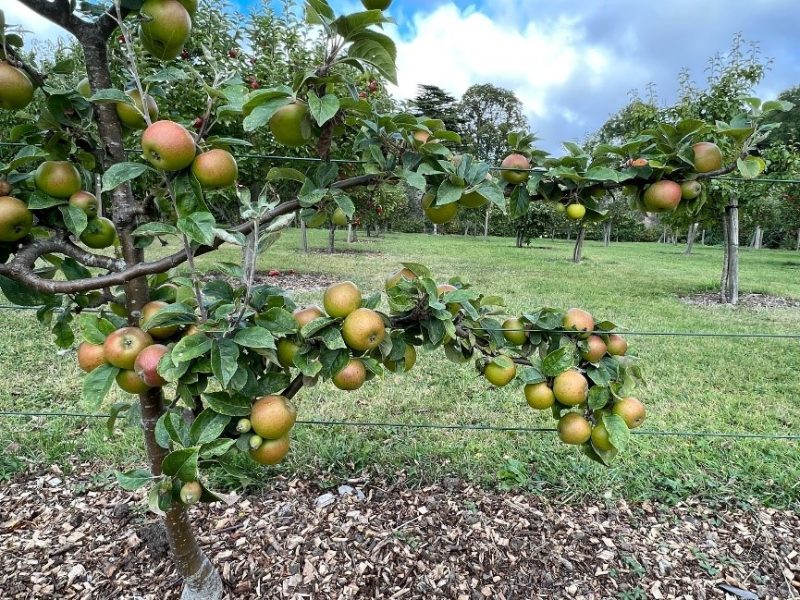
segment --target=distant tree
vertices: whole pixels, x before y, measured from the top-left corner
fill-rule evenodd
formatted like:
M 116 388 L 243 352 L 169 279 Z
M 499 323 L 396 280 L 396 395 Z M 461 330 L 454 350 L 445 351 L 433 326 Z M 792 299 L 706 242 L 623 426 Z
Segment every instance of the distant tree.
M 419 90 L 417 95 L 410 103 L 414 113 L 418 116 L 424 116 L 431 119 L 438 119 L 444 122 L 445 128 L 450 131 L 461 132 L 461 124 L 459 120 L 458 102 L 457 99 L 438 86 L 422 84 L 418 86 Z
M 468 151 L 490 162 L 497 163 L 502 159 L 507 147 L 507 136 L 512 131 L 527 131 L 529 127 L 522 103 L 513 92 L 487 83 L 471 86 L 464 94 L 458 106 L 458 111 L 462 129 L 463 143 Z

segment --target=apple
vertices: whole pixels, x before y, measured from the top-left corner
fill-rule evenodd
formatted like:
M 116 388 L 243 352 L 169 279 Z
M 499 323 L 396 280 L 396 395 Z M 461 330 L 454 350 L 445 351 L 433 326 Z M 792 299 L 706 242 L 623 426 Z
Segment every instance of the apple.
M 172 60 L 182 53 L 184 45 L 190 36 L 192 27 L 191 16 L 185 7 L 177 0 L 145 0 L 140 9 L 139 13 L 144 18 L 140 25 L 142 47 L 153 56 L 162 60 Z
M 159 362 L 162 358 L 170 349 L 162 344 L 154 344 L 143 349 L 138 355 L 134 363 L 134 371 L 148 387 L 164 387 L 168 382 L 159 374 L 157 370 Z
M 206 189 L 219 189 L 234 185 L 238 176 L 238 167 L 235 159 L 230 152 L 220 149 L 214 149 L 200 154 L 194 160 L 190 169 L 202 187 Z
M 723 156 L 721 150 L 716 144 L 709 142 L 701 142 L 693 145 L 694 157 L 694 164 L 695 170 L 699 173 L 708 173 L 721 169 L 723 164 Z
M 677 208 L 682 199 L 683 192 L 681 186 L 675 182 L 668 180 L 661 180 L 648 187 L 644 194 L 643 200 L 646 208 L 649 212 L 658 213 L 673 211 Z
M 306 105 L 299 102 L 293 102 L 282 107 L 276 111 L 269 121 L 269 128 L 278 143 L 285 146 L 292 147 L 300 147 L 305 145 L 310 141 L 310 137 L 306 133 L 304 126 L 304 122 L 308 114 L 308 109 Z
M 141 312 L 143 322 L 145 322 L 152 318 L 157 312 L 166 307 L 169 303 L 162 301 L 151 301 L 143 306 Z M 170 337 L 177 333 L 179 326 L 177 325 L 172 325 L 168 326 L 159 326 L 148 329 L 148 333 L 155 339 L 165 339 Z
M 90 218 L 97 217 L 99 205 L 98 200 L 93 193 L 85 191 L 79 191 L 69 197 L 69 204 L 80 209 Z
M 168 120 L 162 120 L 154 123 L 147 128 L 143 134 L 141 143 L 144 157 L 153 167 L 165 171 L 180 171 L 189 166 L 195 159 L 196 149 L 194 137 L 182 125 Z M 172 2 L 177 0 L 166 0 Z
M 585 217 L 587 210 L 585 206 L 579 203 L 574 203 L 566 206 L 566 214 L 569 219 L 576 220 L 581 220 Z
M 34 93 L 34 86 L 24 71 L 11 65 L 6 62 L 0 62 L 0 109 L 7 110 L 19 110 L 24 108 L 32 101 Z
M 103 346 L 106 360 L 113 366 L 126 370 L 133 370 L 136 358 L 143 349 L 154 344 L 152 337 L 149 334 L 138 328 L 134 327 L 126 327 L 112 332 L 106 339 Z
M 72 163 L 65 161 L 46 161 L 37 168 L 34 174 L 34 182 L 37 188 L 46 194 L 54 197 L 67 199 L 74 194 L 80 191 L 82 187 L 81 176 L 77 169 Z
M 121 124 L 130 129 L 143 129 L 148 125 L 143 115 L 145 109 L 144 106 L 146 104 L 149 118 L 151 122 L 157 120 L 159 112 L 158 107 L 153 97 L 147 94 L 145 103 L 142 102 L 142 98 L 138 89 L 132 89 L 125 93 L 132 99 L 133 104 L 119 102 L 115 105 L 117 114 Z
M 353 312 L 361 307 L 363 301 L 361 291 L 353 282 L 347 281 L 340 283 L 331 285 L 326 290 L 323 297 L 323 305 L 328 315 L 334 318 L 345 318 Z
M 512 153 L 505 158 L 501 164 L 502 169 L 501 175 L 504 180 L 514 185 L 522 184 L 529 179 L 530 160 L 522 154 L 516 153 Z M 511 169 L 520 169 L 518 170 L 509 170 Z
M 14 197 L 8 196 L 0 196 L 0 242 L 16 242 L 28 235 L 33 225 L 33 215 L 24 202 Z
M 104 352 L 104 346 L 92 344 L 87 342 L 82 342 L 77 349 L 77 359 L 80 369 L 88 373 L 94 370 L 100 366 L 107 363 Z
M 116 229 L 112 221 L 103 217 L 89 218 L 86 229 L 79 236 L 81 242 L 91 249 L 101 249 L 109 247 L 113 245 L 117 237 Z
M 270 395 L 259 398 L 254 404 L 251 411 L 250 419 L 252 430 L 259 436 L 265 440 L 275 440 L 286 436 L 296 422 L 297 411 L 284 396 Z
M 341 333 L 346 345 L 355 351 L 364 352 L 374 350 L 383 342 L 386 333 L 383 318 L 375 311 L 365 308 L 359 308 L 348 315 L 343 322 Z

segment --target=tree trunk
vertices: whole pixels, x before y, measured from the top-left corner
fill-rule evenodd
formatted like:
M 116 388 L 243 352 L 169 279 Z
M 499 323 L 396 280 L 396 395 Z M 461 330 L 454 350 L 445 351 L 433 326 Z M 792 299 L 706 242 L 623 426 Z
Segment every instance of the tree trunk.
M 739 225 L 738 198 L 732 195 L 725 212 L 725 253 L 722 281 L 721 295 L 724 302 L 734 305 L 738 304 L 739 294 Z
M 701 243 L 702 247 L 706 245 L 706 229 L 702 230 Z
M 347 230 L 347 243 L 349 244 L 353 243 L 353 227 L 352 223 L 348 223 Z
M 693 254 L 693 248 L 696 236 L 697 231 L 699 224 L 694 222 L 689 228 L 687 239 L 687 246 L 684 255 L 689 256 Z
M 756 230 L 754 235 L 753 246 L 753 250 L 758 250 L 762 249 L 763 243 L 763 230 L 761 226 L 757 224 Z
M 365 225 L 365 234 L 367 238 L 370 238 L 371 236 L 371 231 L 372 227 L 370 224 L 366 224 L 368 225 Z M 380 228 L 378 225 L 377 228 L 378 232 L 380 229 Z
M 484 232 L 483 237 L 485 241 L 488 240 L 490 224 L 491 208 L 491 203 L 486 209 L 484 227 Z
M 221 598 L 223 592 L 221 578 L 198 544 L 191 527 L 184 505 L 176 505 L 167 513 L 164 523 L 176 568 L 184 583 L 182 600 L 216 600 Z M 144 250 L 137 248 L 131 232 L 136 226 L 136 205 L 130 185 L 126 183 L 114 189 L 112 197 L 112 214 L 118 233 L 121 248 L 124 259 L 128 265 L 144 262 Z M 161 388 L 155 388 L 139 396 L 144 437 L 151 472 L 155 475 L 161 474 L 161 464 L 168 451 L 157 444 L 155 432 L 156 424 L 164 411 L 163 397 Z M 98 103 L 94 108 L 99 133 L 105 145 L 105 166 L 126 161 L 120 124 L 112 103 Z M 80 40 L 84 52 L 91 89 L 95 91 L 113 87 L 109 67 L 106 40 L 97 32 Z M 130 326 L 138 325 L 142 307 L 149 301 L 149 290 L 146 277 L 131 280 L 126 286 L 126 300 Z
M 798 229 L 797 236 L 796 247 L 796 251 L 800 251 L 800 229 Z
M 469 233 L 470 225 L 468 222 L 465 227 L 464 234 L 465 239 L 467 237 Z
M 578 233 L 574 250 L 573 255 L 573 262 L 578 264 L 582 262 L 582 253 L 585 236 L 586 232 L 585 228 L 581 226 Z
M 308 229 L 305 222 L 302 219 L 300 222 L 300 250 L 305 253 L 309 253 L 308 234 Z
M 522 248 L 523 246 L 523 231 L 520 229 L 517 230 L 516 241 L 516 248 Z
M 335 247 L 335 237 L 336 225 L 330 225 L 329 227 L 328 246 L 327 251 L 329 254 L 333 254 Z
M 610 221 L 603 222 L 603 242 L 605 247 L 610 247 L 612 229 L 612 225 Z

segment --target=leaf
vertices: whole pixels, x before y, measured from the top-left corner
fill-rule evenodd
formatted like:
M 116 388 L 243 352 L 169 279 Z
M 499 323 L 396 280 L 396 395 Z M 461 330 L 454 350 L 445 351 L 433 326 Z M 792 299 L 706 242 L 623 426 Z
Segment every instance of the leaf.
M 619 416 L 611 414 L 605 414 L 603 417 L 603 422 L 609 434 L 609 440 L 614 447 L 621 452 L 625 452 L 631 437 L 630 432 L 623 418 Z
M 765 161 L 763 158 L 754 156 L 749 156 L 744 159 L 738 159 L 737 164 L 739 170 L 742 176 L 747 179 L 754 179 L 764 172 L 767 166 Z
M 61 213 L 65 225 L 72 234 L 77 237 L 81 235 L 88 225 L 88 218 L 85 212 L 81 209 L 71 204 L 67 204 L 58 206 Z
M 200 449 L 200 458 L 203 459 L 215 458 L 226 454 L 231 447 L 237 442 L 233 439 L 216 439 L 211 442 L 202 445 Z
M 267 329 L 257 326 L 253 326 L 238 331 L 234 337 L 234 341 L 241 346 L 258 349 L 276 349 L 273 335 Z
M 148 471 L 141 469 L 124 472 L 116 472 L 115 474 L 118 484 L 125 490 L 130 491 L 134 491 L 147 485 L 156 478 Z
M 198 481 L 198 466 L 199 448 L 195 447 L 191 447 L 172 452 L 165 457 L 162 463 L 162 470 L 165 475 L 178 478 L 184 482 Z
M 29 288 L 18 282 L 4 276 L 0 275 L 0 290 L 7 299 L 14 304 L 21 306 L 38 306 L 47 304 L 52 301 L 54 297 Z
M 211 352 L 211 365 L 213 373 L 223 387 L 227 387 L 234 375 L 238 369 L 238 360 L 240 352 L 239 347 L 231 340 L 223 338 L 214 340 Z
M 101 191 L 105 192 L 113 190 L 123 183 L 137 178 L 146 172 L 152 170 L 147 165 L 140 163 L 124 162 L 114 164 L 103 174 Z
M 575 365 L 574 354 L 572 347 L 564 346 L 552 352 L 545 357 L 542 362 L 542 373 L 549 377 L 554 377 L 563 373 L 571 368 Z
M 184 81 L 189 79 L 189 75 L 182 69 L 170 66 L 165 68 L 142 79 L 143 83 L 162 83 L 178 81 Z
M 150 222 L 139 226 L 132 233 L 133 236 L 138 237 L 150 237 L 166 235 L 176 235 L 179 233 L 177 228 L 173 224 L 158 222 Z
M 180 231 L 186 234 L 189 239 L 198 243 L 209 246 L 213 244 L 215 239 L 215 235 L 214 231 L 217 225 L 214 217 L 210 212 L 201 211 L 192 213 L 179 219 L 176 225 Z
M 303 173 L 296 169 L 284 167 L 272 167 L 268 173 L 267 177 L 267 181 L 272 182 L 282 180 L 288 180 L 303 184 L 307 178 Z
M 127 104 L 133 104 L 133 98 L 121 90 L 116 88 L 109 88 L 96 91 L 88 100 L 90 102 L 111 102 Z
M 106 319 L 97 315 L 85 313 L 81 315 L 79 324 L 83 338 L 85 341 L 95 345 L 99 345 L 104 343 L 107 336 L 118 328 L 115 325 Z
M 352 59 L 368 63 L 374 67 L 393 84 L 397 85 L 397 71 L 395 61 L 395 56 L 392 55 L 390 49 L 395 48 L 393 43 L 387 36 L 382 36 L 386 40 L 363 38 L 356 41 L 349 47 L 347 56 Z
M 605 407 L 611 399 L 611 393 L 608 387 L 598 385 L 591 388 L 588 395 L 588 405 L 591 410 L 599 410 Z
M 29 197 L 28 202 L 28 208 L 31 210 L 37 210 L 49 208 L 67 203 L 67 200 L 53 197 L 46 194 L 36 189 Z
M 109 364 L 103 364 L 87 374 L 84 380 L 82 388 L 82 401 L 93 407 L 99 407 L 113 384 L 117 375 L 120 370 Z
M 171 349 L 171 355 L 173 363 L 178 364 L 188 362 L 200 357 L 209 352 L 212 346 L 212 339 L 202 332 L 188 336 L 184 337 Z
M 331 94 L 327 94 L 320 99 L 313 90 L 309 90 L 308 95 L 309 112 L 320 127 L 322 126 L 333 118 L 337 114 L 340 109 L 340 102 L 337 96 Z
M 245 417 L 250 415 L 252 409 L 250 399 L 243 396 L 230 394 L 227 392 L 213 392 L 202 395 L 203 402 L 210 408 L 220 414 L 232 417 Z
M 538 369 L 534 367 L 525 367 L 519 371 L 519 378 L 522 383 L 526 385 L 538 384 L 547 381 L 547 377 Z
M 164 326 L 183 325 L 194 324 L 197 319 L 193 308 L 181 303 L 173 303 L 162 307 L 148 319 L 141 322 L 141 328 L 147 331 L 156 327 Z
M 217 439 L 224 431 L 231 419 L 230 416 L 218 413 L 212 409 L 207 408 L 200 413 L 192 424 L 189 433 L 191 442 L 195 445 L 201 445 L 209 443 Z

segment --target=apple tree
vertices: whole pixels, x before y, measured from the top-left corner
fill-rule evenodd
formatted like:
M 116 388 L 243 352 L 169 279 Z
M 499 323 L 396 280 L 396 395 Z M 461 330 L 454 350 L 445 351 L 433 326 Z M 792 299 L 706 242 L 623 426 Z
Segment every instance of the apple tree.
M 461 140 L 439 120 L 384 110 L 353 84 L 369 72 L 395 82 L 395 45 L 381 30 L 389 0 L 363 0 L 369 10 L 338 16 L 325 0 L 307 0 L 304 21 L 323 38 L 316 66 L 289 74 L 290 79 L 249 83 L 236 56 L 220 56 L 201 45 L 190 61 L 183 59 L 199 9 L 193 0 L 124 0 L 110 6 L 43 0 L 21 2 L 71 33 L 84 52 L 88 86 L 63 85 L 56 73 L 41 72 L 20 54 L 20 29 L 4 24 L 0 70 L 0 109 L 13 112 L 19 123 L 12 134 L 24 146 L 0 168 L 0 290 L 14 304 L 33 306 L 62 348 L 77 346 L 77 362 L 84 371 L 83 402 L 98 408 L 114 385 L 138 398 L 127 409 L 140 415 L 149 467 L 117 474 L 125 489 L 147 488 L 150 508 L 162 516 L 185 598 L 220 598 L 222 580 L 193 536 L 188 505 L 222 498 L 207 486 L 209 468 L 237 472 L 236 461 L 243 456 L 265 465 L 277 464 L 289 451 L 296 412 L 290 401 L 306 387 L 326 379 L 343 391 L 356 390 L 375 377 L 408 371 L 418 359 L 417 349 L 440 350 L 454 363 L 470 363 L 494 386 L 518 385 L 530 407 L 553 414 L 561 441 L 579 446 L 588 458 L 607 465 L 629 444 L 630 431 L 644 422 L 645 406 L 631 394 L 642 373 L 615 324 L 578 309 L 534 308 L 508 316 L 502 299 L 457 277 L 442 283 L 424 265 L 408 263 L 387 279 L 384 293 L 366 293 L 349 281 L 330 286 L 318 306 L 300 307 L 281 289 L 255 283 L 255 259 L 241 265 L 213 262 L 221 278 L 202 277 L 196 260 L 230 243 L 262 253 L 292 221 L 356 215 L 357 190 L 383 184 L 405 185 L 423 192 L 424 212 L 437 223 L 490 203 L 512 214 L 522 214 L 536 197 L 583 207 L 591 215 L 596 191 L 627 185 L 636 201 L 658 182 L 696 172 L 691 143 L 707 134 L 709 126 L 697 121 L 670 125 L 592 154 L 568 144 L 569 156 L 555 160 L 532 149 L 527 135 L 511 136 L 516 152 L 504 162 L 501 185 L 489 164 L 447 147 Z M 247 141 L 230 134 L 237 128 L 322 159 L 308 168 L 274 167 L 264 179 L 240 169 L 234 154 Z M 191 131 L 196 115 L 174 113 L 158 101 L 188 89 L 204 93 L 202 121 Z M 345 141 L 362 162 L 359 172 L 347 172 L 329 157 Z M 225 222 L 209 208 L 218 199 L 233 196 L 240 207 L 236 223 Z M 751 174 L 759 160 L 742 153 L 739 165 Z M 726 170 L 715 165 L 696 177 L 709 178 Z M 761 131 L 748 120 L 749 140 Z M 166 250 L 155 240 L 170 240 Z

